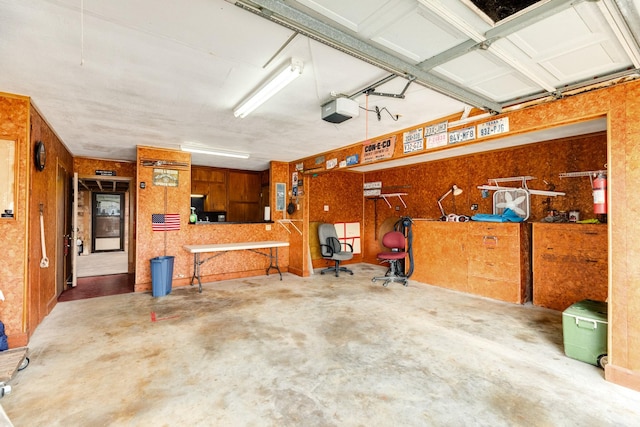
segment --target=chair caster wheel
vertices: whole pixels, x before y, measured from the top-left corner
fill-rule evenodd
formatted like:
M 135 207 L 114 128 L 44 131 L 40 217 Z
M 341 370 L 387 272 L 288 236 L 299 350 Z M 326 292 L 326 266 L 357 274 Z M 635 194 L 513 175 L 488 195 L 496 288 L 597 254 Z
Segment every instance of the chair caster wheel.
M 24 357 L 26 358 L 23 360 L 18 368 L 18 371 L 20 371 L 24 369 L 28 366 L 30 361 L 28 357 Z
M 322 275 L 326 274 L 322 271 L 319 273 Z

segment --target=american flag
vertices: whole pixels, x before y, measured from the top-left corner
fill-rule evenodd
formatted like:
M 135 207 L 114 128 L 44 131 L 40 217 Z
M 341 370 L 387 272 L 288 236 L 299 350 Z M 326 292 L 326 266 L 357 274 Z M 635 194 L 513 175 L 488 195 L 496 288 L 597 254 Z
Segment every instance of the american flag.
M 165 231 L 180 230 L 180 214 L 152 214 L 152 231 Z

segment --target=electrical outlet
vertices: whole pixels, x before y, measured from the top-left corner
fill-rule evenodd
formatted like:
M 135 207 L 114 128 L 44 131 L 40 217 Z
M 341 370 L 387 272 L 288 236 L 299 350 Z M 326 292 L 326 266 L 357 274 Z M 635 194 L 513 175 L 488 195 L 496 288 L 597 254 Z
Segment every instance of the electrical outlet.
M 266 231 L 270 231 L 271 229 L 271 224 L 267 224 L 265 225 Z
M 395 210 L 398 211 L 400 210 L 400 207 L 399 206 L 395 206 Z
M 327 212 L 329 211 L 329 205 L 324 205 L 324 211 Z
M 478 210 L 478 204 L 472 204 L 471 206 L 471 210 L 474 211 Z

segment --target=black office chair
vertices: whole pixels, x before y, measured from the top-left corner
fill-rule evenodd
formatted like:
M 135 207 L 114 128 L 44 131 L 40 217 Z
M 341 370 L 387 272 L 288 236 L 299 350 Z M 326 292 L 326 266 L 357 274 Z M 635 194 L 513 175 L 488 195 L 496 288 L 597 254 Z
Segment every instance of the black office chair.
M 398 282 L 406 286 L 408 285 L 408 278 L 402 270 L 403 263 L 401 261 L 407 257 L 407 253 L 405 250 L 405 237 L 403 233 L 399 231 L 390 231 L 385 234 L 382 239 L 382 243 L 389 251 L 377 253 L 377 258 L 383 262 L 389 262 L 389 268 L 384 276 L 375 277 L 371 280 L 375 283 L 378 280 L 384 280 L 383 286 L 387 287 L 390 282 Z
M 333 224 L 320 224 L 318 228 L 318 234 L 321 252 L 324 259 L 335 261 L 335 266 L 321 270 L 320 274 L 323 274 L 330 271 L 335 272 L 335 276 L 339 277 L 339 271 L 347 272 L 353 275 L 353 272 L 345 267 L 340 267 L 340 262 L 352 259 L 353 257 L 353 249 L 351 244 L 339 242 L 335 228 Z M 345 245 L 345 251 L 341 250 L 343 245 Z

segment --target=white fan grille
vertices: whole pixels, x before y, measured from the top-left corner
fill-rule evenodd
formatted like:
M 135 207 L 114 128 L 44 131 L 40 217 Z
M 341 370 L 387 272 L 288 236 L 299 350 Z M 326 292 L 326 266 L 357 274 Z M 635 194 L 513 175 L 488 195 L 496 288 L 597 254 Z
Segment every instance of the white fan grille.
M 518 216 L 524 220 L 528 219 L 530 212 L 530 195 L 528 191 L 524 189 L 501 189 L 495 191 L 493 195 L 493 211 L 494 215 L 502 215 L 505 209 L 509 208 Z

